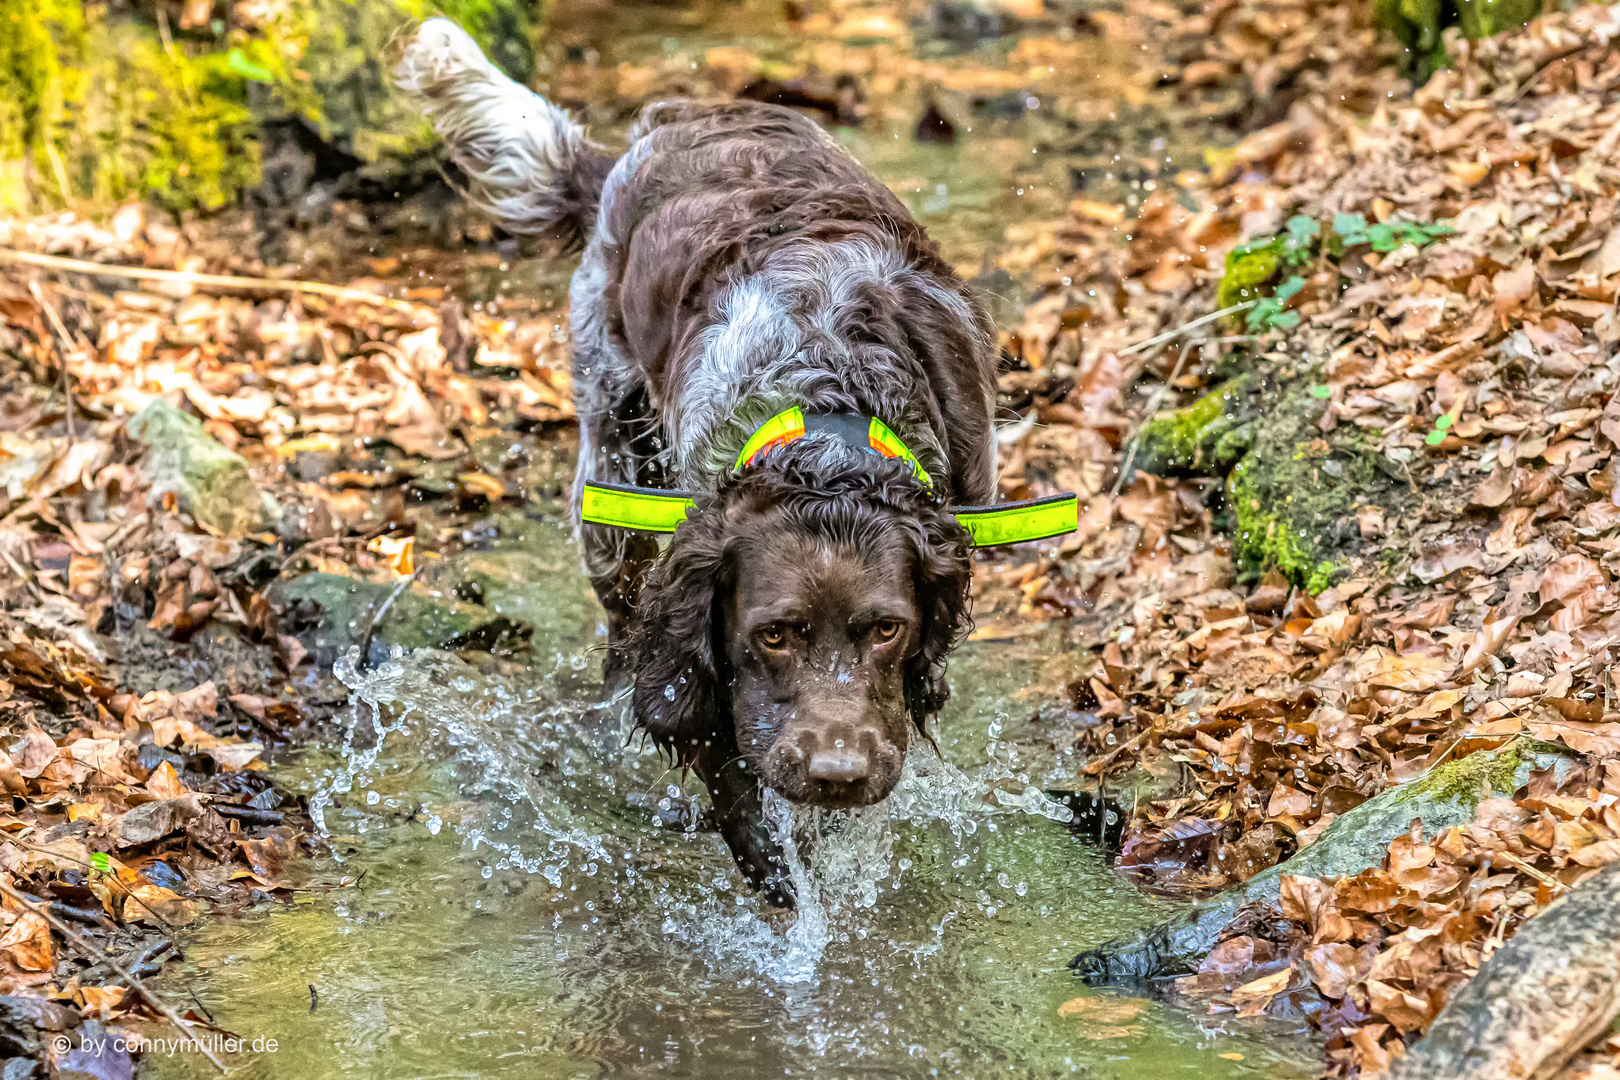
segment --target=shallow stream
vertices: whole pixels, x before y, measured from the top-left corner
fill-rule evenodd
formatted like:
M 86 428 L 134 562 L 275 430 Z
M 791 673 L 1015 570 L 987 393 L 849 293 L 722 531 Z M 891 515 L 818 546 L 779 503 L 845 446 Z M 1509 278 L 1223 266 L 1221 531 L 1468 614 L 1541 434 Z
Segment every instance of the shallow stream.
M 350 887 L 297 893 L 296 902 L 202 923 L 164 984 L 179 997 L 193 990 L 222 1026 L 246 1038 L 275 1037 L 276 1052 L 246 1055 L 242 1076 L 269 1077 L 917 1076 L 1286 1077 L 1311 1075 L 1309 1048 L 1261 1028 L 1218 1024 L 1151 1001 L 1085 991 L 1063 967 L 1079 949 L 1148 922 L 1164 908 L 1112 876 L 1107 855 L 1062 822 L 1069 813 L 1040 794 L 1047 777 L 1073 773 L 1058 754 L 1041 761 L 999 735 L 1039 705 L 1039 687 L 1062 685 L 1062 633 L 969 644 L 951 665 L 952 700 L 939 725 L 940 758 L 922 745 L 901 788 L 881 806 L 851 816 L 780 812 L 800 851 L 800 894 L 814 897 L 796 920 L 765 907 L 743 886 L 718 835 L 701 827 L 691 791 L 651 748 L 626 738 L 620 703 L 599 701 L 596 615 L 562 525 L 529 523 L 487 552 L 461 556 L 460 572 L 523 572 L 527 587 L 491 591 L 491 605 L 535 622 L 535 669 L 520 675 L 485 675 L 449 654 L 417 653 L 365 673 L 343 672 L 358 690 L 343 745 L 305 751 L 280 767 L 283 783 L 311 794 Z M 201 1058 L 148 1058 L 153 1076 L 205 1075 Z
M 775 826 L 798 858 L 799 917 L 769 910 L 743 886 L 718 835 L 702 827 L 699 790 L 625 730 L 622 702 L 605 701 L 598 677 L 601 619 L 557 510 L 504 522 L 494 546 L 454 556 L 435 573 L 479 579 L 492 609 L 533 624 L 532 664 L 480 671 L 447 654 L 414 653 L 369 672 L 342 672 L 356 694 L 342 738 L 277 761 L 282 785 L 308 794 L 336 857 L 324 878 L 355 882 L 199 924 L 160 984 L 179 1001 L 193 994 L 223 1028 L 277 1047 L 240 1057 L 238 1075 L 253 1077 L 513 1077 L 680 1076 L 743 1080 L 772 1076 L 1224 1078 L 1314 1075 L 1312 1046 L 1267 1027 L 1200 1017 L 1148 1000 L 1087 991 L 1064 968 L 1079 950 L 1155 920 L 1166 908 L 1113 876 L 1108 855 L 1065 823 L 1069 813 L 1041 793 L 1076 767 L 1044 739 L 1005 739 L 1072 677 L 1061 627 L 968 644 L 950 666 L 953 695 L 936 732 L 941 755 L 916 746 L 904 782 L 884 804 L 854 815 L 818 815 L 775 806 Z M 1056 218 L 1070 194 L 1073 164 L 1041 151 L 1085 128 L 1085 110 L 1111 124 L 1110 90 L 1131 80 L 1121 61 L 1060 25 L 1030 46 L 1011 36 L 944 44 L 908 28 L 900 42 L 788 23 L 779 0 L 636 5 L 555 0 L 538 80 L 556 94 L 613 95 L 591 119 L 610 134 L 630 89 L 658 97 L 684 72 L 740 50 L 785 77 L 847 61 L 874 87 L 871 118 L 837 136 L 905 199 L 961 268 L 988 267 L 1009 244 L 1006 227 Z M 499 282 L 459 276 L 466 296 L 557 293 L 568 267 L 502 265 Z M 1012 66 L 1049 53 L 1070 75 L 1036 95 L 999 89 Z M 941 102 L 963 130 L 953 145 L 921 145 L 912 129 L 930 100 Z M 147 1076 L 207 1076 L 201 1057 L 148 1055 Z M 890 5 L 844 6 L 844 24 L 878 28 Z M 1165 155 L 1164 140 L 1141 135 L 1134 160 Z M 886 92 L 889 68 L 910 72 Z M 935 6 L 971 16 L 973 4 Z

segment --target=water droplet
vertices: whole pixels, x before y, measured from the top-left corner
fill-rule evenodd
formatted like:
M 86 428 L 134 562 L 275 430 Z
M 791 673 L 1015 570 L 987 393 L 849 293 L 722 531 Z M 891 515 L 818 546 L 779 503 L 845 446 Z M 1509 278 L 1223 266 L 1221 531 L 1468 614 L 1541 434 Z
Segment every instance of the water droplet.
M 368 805 L 373 806 L 377 805 L 380 800 L 380 794 L 374 790 L 371 790 L 366 793 L 365 800 Z
M 485 879 L 490 879 L 493 875 L 493 867 L 489 865 L 484 865 L 481 871 L 481 876 Z

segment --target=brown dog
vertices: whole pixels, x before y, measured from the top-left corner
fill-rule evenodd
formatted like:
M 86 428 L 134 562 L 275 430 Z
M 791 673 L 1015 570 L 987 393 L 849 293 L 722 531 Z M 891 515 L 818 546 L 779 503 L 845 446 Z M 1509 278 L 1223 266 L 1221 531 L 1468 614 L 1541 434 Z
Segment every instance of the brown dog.
M 441 18 L 425 23 L 409 44 L 397 74 L 420 97 L 477 201 L 515 233 L 559 233 L 584 243 L 571 294 L 575 392 L 581 435 L 575 507 L 591 484 L 691 489 L 696 505 L 662 555 L 650 535 L 588 524 L 580 528 L 587 570 L 610 619 L 612 667 L 633 674 L 635 722 L 707 783 L 718 824 L 747 877 L 790 901 L 779 855 L 760 818 L 762 784 L 797 802 L 844 808 L 879 802 L 896 786 L 909 743 L 945 699 L 944 663 L 969 622 L 970 539 L 946 505 L 990 503 L 995 486 L 993 322 L 899 201 L 809 120 L 780 106 L 675 102 L 648 106 L 616 161 L 593 148 L 567 114 L 497 72 L 463 31 Z

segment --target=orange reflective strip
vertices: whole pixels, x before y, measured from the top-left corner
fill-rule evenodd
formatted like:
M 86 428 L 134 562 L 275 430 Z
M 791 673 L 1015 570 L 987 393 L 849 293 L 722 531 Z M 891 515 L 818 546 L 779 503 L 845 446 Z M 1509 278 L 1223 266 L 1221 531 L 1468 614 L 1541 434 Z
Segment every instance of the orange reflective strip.
M 892 430 L 878 418 L 873 417 L 870 422 L 868 432 L 869 447 L 887 457 L 904 459 L 910 464 L 916 476 L 925 484 L 932 486 L 931 478 L 910 449 Z
M 758 428 L 745 444 L 733 468 L 740 469 L 752 463 L 768 450 L 803 437 L 805 433 L 804 415 L 799 408 L 794 407 L 776 415 Z

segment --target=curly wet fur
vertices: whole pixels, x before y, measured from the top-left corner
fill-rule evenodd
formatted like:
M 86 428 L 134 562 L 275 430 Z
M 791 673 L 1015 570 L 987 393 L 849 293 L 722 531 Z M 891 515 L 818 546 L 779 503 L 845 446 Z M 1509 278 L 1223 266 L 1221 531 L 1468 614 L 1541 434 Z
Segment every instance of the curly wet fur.
M 468 197 L 513 233 L 559 236 L 568 246 L 581 246 L 596 214 L 600 191 L 614 161 L 588 142 L 583 128 L 562 109 L 507 77 L 485 57 L 473 38 L 448 19 L 436 18 L 425 21 L 407 42 L 393 73 L 397 87 L 417 97 L 455 162 L 469 179 Z
M 901 461 L 874 458 L 816 438 L 807 438 L 770 454 L 761 464 L 728 478 L 715 493 L 698 498 L 698 511 L 677 530 L 666 552 L 645 580 L 629 651 L 637 675 L 632 701 L 633 721 L 678 762 L 688 763 L 705 740 L 733 738 L 723 650 L 713 638 L 720 625 L 719 607 L 733 569 L 729 562 L 740 525 L 747 519 L 779 513 L 786 526 L 802 534 L 857 548 L 882 529 L 902 533 L 914 555 L 915 588 L 921 615 L 919 646 L 905 664 L 905 701 L 912 720 L 920 732 L 949 696 L 944 677 L 946 659 L 970 628 L 971 544 L 963 528 Z

